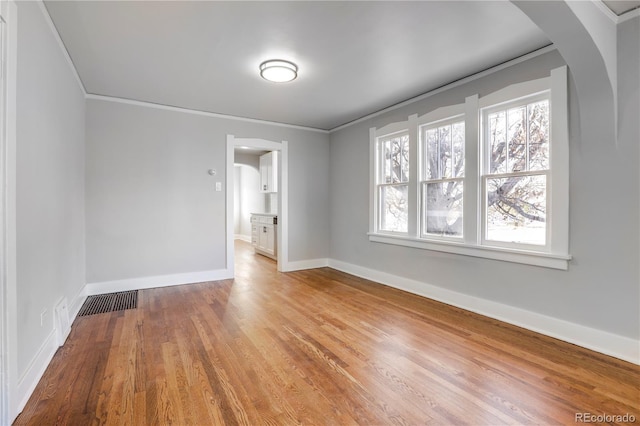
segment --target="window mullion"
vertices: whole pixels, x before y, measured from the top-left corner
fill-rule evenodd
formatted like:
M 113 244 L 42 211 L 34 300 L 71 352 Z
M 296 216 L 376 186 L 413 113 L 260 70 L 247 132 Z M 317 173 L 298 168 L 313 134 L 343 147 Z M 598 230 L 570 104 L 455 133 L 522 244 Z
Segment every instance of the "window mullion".
M 568 253 L 569 245 L 568 237 L 569 233 L 569 142 L 568 120 L 567 66 L 562 66 L 551 71 L 550 130 L 550 156 L 549 165 L 550 171 L 548 181 L 548 207 L 547 218 L 553 217 L 548 226 L 547 235 L 551 251 L 555 253 Z
M 479 226 L 482 215 L 480 209 L 479 179 L 478 178 L 480 172 L 479 161 L 479 157 L 480 146 L 478 138 L 479 134 L 479 98 L 477 94 L 466 98 L 465 105 L 465 139 L 464 164 L 465 170 L 463 182 L 464 187 L 463 198 L 463 239 L 466 244 L 471 244 L 475 245 L 479 244 L 480 230 Z
M 378 227 L 379 208 L 378 182 L 380 178 L 380 171 L 382 163 L 376 138 L 376 128 L 370 128 L 369 132 L 370 144 L 369 148 L 370 164 L 369 180 L 370 184 L 370 188 L 369 201 L 370 205 L 369 214 L 369 232 L 372 233 L 376 232 Z
M 418 136 L 417 113 L 408 117 L 409 141 L 409 166 L 408 199 L 408 222 L 407 226 L 408 236 L 419 237 L 419 218 L 420 214 L 419 203 L 419 187 L 418 183 L 419 177 L 419 163 Z

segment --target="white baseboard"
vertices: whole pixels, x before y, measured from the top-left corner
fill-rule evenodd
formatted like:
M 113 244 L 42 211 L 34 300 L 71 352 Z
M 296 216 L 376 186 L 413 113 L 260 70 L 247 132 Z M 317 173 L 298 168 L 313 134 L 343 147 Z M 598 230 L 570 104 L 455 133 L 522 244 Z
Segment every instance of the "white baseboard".
M 85 284 L 82 288 L 69 304 L 69 315 L 71 324 L 72 324 L 83 305 L 88 295 L 87 292 L 87 285 Z
M 86 296 L 124 291 L 153 288 L 196 283 L 229 279 L 233 279 L 233 273 L 225 268 L 220 270 L 215 270 L 157 276 L 135 278 L 119 280 L 100 282 L 87 283 L 86 287 Z
M 329 259 L 325 258 L 319 259 L 313 259 L 289 262 L 284 265 L 283 272 L 290 272 L 300 270 L 312 269 L 325 267 L 329 266 Z
M 453 291 L 422 282 L 351 264 L 333 259 L 329 259 L 329 267 L 392 287 L 451 305 L 555 338 L 636 364 L 640 365 L 640 341 L 530 311 Z
M 44 341 L 42 345 L 18 382 L 17 389 L 16 401 L 18 401 L 17 413 L 21 413 L 52 359 L 58 348 L 55 329 L 53 329 Z
M 234 237 L 234 239 L 241 240 L 246 242 L 251 243 L 251 236 L 240 234 L 235 234 Z

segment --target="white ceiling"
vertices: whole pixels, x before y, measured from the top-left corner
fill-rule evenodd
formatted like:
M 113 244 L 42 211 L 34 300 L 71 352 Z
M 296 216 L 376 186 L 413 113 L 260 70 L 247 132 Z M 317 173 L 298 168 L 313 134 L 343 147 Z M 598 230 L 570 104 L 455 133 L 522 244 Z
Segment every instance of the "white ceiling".
M 550 40 L 516 7 L 507 1 L 331 2 L 300 1 L 296 2 L 116 1 L 46 1 L 46 6 L 88 93 L 130 99 L 217 113 L 325 129 L 330 129 L 547 45 Z M 268 83 L 259 77 L 258 65 L 269 58 L 287 59 L 299 64 L 299 79 L 285 84 Z

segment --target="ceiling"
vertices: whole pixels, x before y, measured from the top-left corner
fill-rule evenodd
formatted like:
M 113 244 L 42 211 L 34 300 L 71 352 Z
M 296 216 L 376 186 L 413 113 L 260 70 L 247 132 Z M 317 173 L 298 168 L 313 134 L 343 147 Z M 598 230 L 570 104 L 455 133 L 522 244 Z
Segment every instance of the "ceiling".
M 45 5 L 88 93 L 328 130 L 550 44 L 544 33 L 510 2 L 500 1 L 347 2 L 339 1 L 250 2 L 242 1 L 46 1 Z M 269 58 L 289 59 L 299 65 L 300 71 L 297 79 L 289 83 L 268 83 L 258 75 L 258 64 Z

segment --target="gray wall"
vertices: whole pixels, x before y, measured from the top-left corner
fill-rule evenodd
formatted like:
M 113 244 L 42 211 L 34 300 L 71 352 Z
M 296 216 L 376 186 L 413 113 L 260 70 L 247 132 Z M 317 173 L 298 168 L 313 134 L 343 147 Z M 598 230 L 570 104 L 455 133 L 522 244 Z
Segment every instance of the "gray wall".
M 621 47 L 620 82 L 621 127 L 618 141 L 600 139 L 599 122 L 580 120 L 580 111 L 588 110 L 590 116 L 607 113 L 598 105 L 581 103 L 570 78 L 570 252 L 574 257 L 567 271 L 562 271 L 444 253 L 369 242 L 367 237 L 369 204 L 369 128 L 403 120 L 415 113 L 420 115 L 442 106 L 464 102 L 465 97 L 475 94 L 485 95 L 510 84 L 546 76 L 551 69 L 564 64 L 562 57 L 555 51 L 336 132 L 331 134 L 331 258 L 505 304 L 636 339 L 640 336 L 639 312 L 638 229 L 639 208 L 638 143 L 638 63 L 637 30 L 627 29 Z M 631 40 L 635 33 L 635 45 Z M 625 31 L 626 23 L 620 30 Z
M 17 276 L 18 378 L 24 373 L 43 343 L 53 330 L 53 309 L 56 302 L 64 296 L 71 303 L 85 285 L 84 194 L 84 95 L 36 2 L 18 2 L 17 124 L 17 229 Z M 44 325 L 40 325 L 40 313 L 47 309 Z
M 328 235 L 329 219 L 326 207 L 328 199 L 329 139 L 327 134 L 284 127 L 204 116 L 175 111 L 93 99 L 87 101 L 86 182 L 87 282 L 91 283 L 132 278 L 225 269 L 225 192 L 214 192 L 214 181 L 222 181 L 224 188 L 226 135 L 288 141 L 290 178 L 289 195 L 290 261 L 328 257 L 329 239 Z M 207 172 L 211 168 L 218 169 L 217 177 L 210 177 Z

